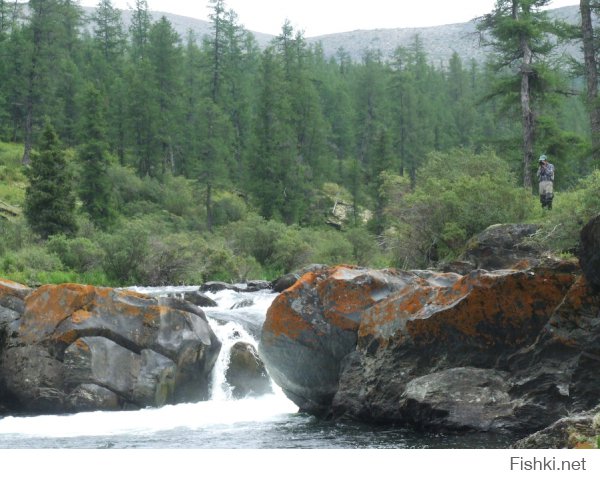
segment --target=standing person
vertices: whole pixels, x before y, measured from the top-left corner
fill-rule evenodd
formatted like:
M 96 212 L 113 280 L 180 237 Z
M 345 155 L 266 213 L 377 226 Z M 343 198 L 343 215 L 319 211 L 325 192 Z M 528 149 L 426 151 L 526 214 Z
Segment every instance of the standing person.
M 546 155 L 541 155 L 539 159 L 539 166 L 537 171 L 537 175 L 539 182 L 539 190 L 540 200 L 542 208 L 547 207 L 549 210 L 552 209 L 554 173 L 555 172 L 554 165 L 548 162 Z

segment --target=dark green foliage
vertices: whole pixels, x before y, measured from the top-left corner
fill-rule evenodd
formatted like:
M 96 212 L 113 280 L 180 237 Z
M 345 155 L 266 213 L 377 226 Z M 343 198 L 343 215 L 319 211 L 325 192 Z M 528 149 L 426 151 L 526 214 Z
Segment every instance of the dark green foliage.
M 102 105 L 99 91 L 94 88 L 89 88 L 86 95 L 85 104 L 85 118 L 82 137 L 86 138 L 79 152 L 79 159 L 81 163 L 80 184 L 80 195 L 83 205 L 83 209 L 87 212 L 94 223 L 101 228 L 105 228 L 111 224 L 115 217 L 114 201 L 112 187 L 108 173 L 109 163 L 108 145 L 105 141 L 105 130 Z
M 69 166 L 65 158 L 65 154 L 61 147 L 57 136 L 51 124 L 47 121 L 42 137 L 39 152 L 33 155 L 30 167 L 27 171 L 30 184 L 27 188 L 24 207 L 24 212 L 31 229 L 43 238 L 56 234 L 63 233 L 70 235 L 76 233 L 75 210 L 75 196 L 73 192 L 73 181 Z
M 466 241 L 492 224 L 523 221 L 531 212 L 533 203 L 531 195 L 518 187 L 507 163 L 489 151 L 479 155 L 467 150 L 457 150 L 448 154 L 432 153 L 422 169 L 414 192 L 401 194 L 396 202 L 388 206 L 388 212 L 395 220 L 395 229 L 390 231 L 388 240 L 394 251 L 397 266 L 422 267 L 432 262 L 455 257 L 460 252 Z M 400 183 L 391 187 L 403 189 Z
M 581 78 L 569 78 L 565 67 L 545 60 L 551 46 L 545 33 L 555 31 L 540 8 L 548 1 L 501 0 L 485 21 L 499 52 L 487 65 L 468 63 L 457 54 L 434 66 L 419 36 L 387 58 L 371 50 L 356 62 L 341 48 L 333 58 L 326 58 L 320 44 L 310 44 L 286 22 L 280 34 L 263 51 L 223 0 L 210 0 L 211 32 L 203 40 L 187 35 L 184 45 L 167 18 L 151 19 L 146 0 L 134 1 L 131 27 L 127 32 L 110 0 L 102 0 L 88 23 L 72 0 L 32 0 L 27 18 L 16 4 L 0 1 L 0 139 L 25 145 L 25 160 L 36 143 L 41 145 L 32 165 L 25 209 L 31 230 L 21 220 L 3 226 L 2 258 L 13 277 L 39 282 L 54 263 L 57 280 L 90 278 L 111 283 L 165 284 L 275 276 L 312 262 L 375 265 L 421 266 L 457 255 L 464 242 L 491 222 L 519 221 L 529 214 L 536 220 L 566 224 L 552 245 L 571 250 L 577 226 L 566 219 L 585 217 L 574 205 L 595 191 L 580 178 L 592 172 L 590 134 L 582 95 L 561 96 L 557 93 L 583 91 Z M 555 211 L 541 218 L 534 195 L 514 187 L 536 167 L 523 168 L 520 95 L 523 87 L 523 73 L 527 73 L 535 131 L 527 155 L 546 153 L 557 168 Z M 22 205 L 26 179 L 0 162 L 0 199 L 11 207 Z M 44 115 L 50 118 L 66 149 L 40 131 Z M 524 40 L 535 53 L 529 68 L 522 68 Z M 73 157 L 77 183 L 71 183 L 67 158 Z M 343 203 L 344 219 L 336 218 L 332 210 Z M 35 246 L 32 230 L 49 241 Z M 80 237 L 72 237 L 77 222 L 81 227 Z M 45 250 L 49 255 L 49 264 L 39 261 Z M 520 18 L 512 18 L 511 7 L 517 6 Z M 75 209 L 74 193 L 78 193 L 80 209 Z M 25 262 L 39 266 L 38 276 Z

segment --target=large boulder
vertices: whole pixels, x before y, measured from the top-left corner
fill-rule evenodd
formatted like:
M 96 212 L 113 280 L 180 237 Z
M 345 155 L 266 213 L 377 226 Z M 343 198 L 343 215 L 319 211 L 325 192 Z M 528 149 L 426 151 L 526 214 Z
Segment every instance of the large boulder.
M 230 351 L 229 364 L 226 373 L 226 378 L 227 382 L 231 388 L 233 397 L 239 399 L 251 396 L 260 396 L 272 392 L 271 382 L 264 365 L 255 348 L 251 344 L 241 341 L 234 344 Z
M 461 257 L 462 262 L 466 262 L 473 265 L 474 269 L 498 270 L 503 269 L 525 269 L 539 264 L 542 253 L 540 244 L 532 240 L 540 227 L 532 224 L 499 224 L 490 226 L 481 233 L 472 238 L 468 243 L 465 251 Z
M 302 410 L 319 414 L 326 413 L 337 390 L 342 361 L 356 346 L 358 330 L 362 312 L 393 292 L 401 289 L 406 283 L 406 275 L 389 271 L 376 271 L 344 266 L 308 272 L 276 298 L 269 309 L 263 327 L 259 349 L 270 375 L 282 389 Z
M 524 271 L 505 270 L 493 272 L 478 270 L 464 276 L 432 273 L 418 278 L 401 291 L 395 293 L 363 312 L 358 337 L 356 353 L 348 357 L 332 405 L 334 414 L 355 417 L 371 421 L 404 422 L 413 404 L 405 401 L 408 384 L 415 379 L 448 369 L 465 367 L 505 370 L 511 356 L 534 341 L 574 281 L 573 266 L 568 263 Z M 512 424 L 500 420 L 489 424 L 495 427 L 512 427 Z M 459 403 L 464 400 L 457 394 L 451 398 Z
M 535 406 L 544 398 L 526 394 L 534 385 L 520 391 L 517 382 L 526 379 L 516 361 L 526 362 L 528 348 L 535 342 L 577 278 L 578 268 L 575 263 L 547 261 L 527 270 L 474 271 L 466 275 L 425 271 L 378 271 L 346 267 L 337 267 L 306 275 L 276 298 L 268 312 L 262 335 L 261 354 L 273 379 L 302 410 L 321 416 L 348 417 L 372 422 L 409 423 L 443 428 L 489 430 L 526 430 L 555 421 L 554 409 L 546 413 Z
M 73 284 L 41 286 L 25 298 L 21 317 L 13 322 L 12 333 L 1 356 L 0 375 L 8 392 L 15 400 L 12 406 L 19 411 L 37 412 L 155 406 L 171 403 L 204 399 L 208 393 L 208 377 L 220 349 L 220 343 L 210 328 L 202 311 L 191 303 L 174 298 L 151 298 L 137 293 Z
M 588 285 L 597 292 L 600 292 L 600 214 L 586 224 L 582 230 L 580 236 L 579 258 L 581 267 L 586 277 Z
M 197 306 L 202 307 L 217 307 L 218 303 L 206 295 L 198 291 L 191 291 L 183 293 L 183 299 Z
M 18 320 L 24 311 L 25 305 L 25 299 L 33 290 L 20 284 L 4 279 L 0 279 L 0 346 L 1 348 L 3 333 L 8 335 L 8 331 L 14 329 L 14 322 Z

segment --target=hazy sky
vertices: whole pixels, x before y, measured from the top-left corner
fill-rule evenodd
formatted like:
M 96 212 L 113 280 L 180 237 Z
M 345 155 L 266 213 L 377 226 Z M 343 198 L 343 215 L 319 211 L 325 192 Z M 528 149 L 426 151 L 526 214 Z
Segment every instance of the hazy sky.
M 226 0 L 227 7 L 234 10 L 238 15 L 240 23 L 247 29 L 264 33 L 279 34 L 285 20 L 289 19 L 296 30 L 303 30 L 307 37 L 331 33 L 336 33 L 360 29 L 421 27 L 463 22 L 489 12 L 493 8 L 494 0 L 255 0 Z M 150 10 L 167 12 L 207 20 L 209 0 L 147 0 Z M 135 4 L 135 0 L 112 0 L 113 6 L 124 9 L 130 8 Z M 577 0 L 552 0 L 551 8 L 580 4 Z M 82 6 L 96 6 L 99 0 L 80 0 Z

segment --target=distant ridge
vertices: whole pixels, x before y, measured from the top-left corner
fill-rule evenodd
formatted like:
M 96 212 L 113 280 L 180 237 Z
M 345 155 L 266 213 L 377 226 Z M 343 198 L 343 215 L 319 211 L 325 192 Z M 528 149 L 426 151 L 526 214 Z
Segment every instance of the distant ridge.
M 481 44 L 476 28 L 476 19 L 466 22 L 431 27 L 360 30 L 330 34 L 306 38 L 308 43 L 321 42 L 326 57 L 334 56 L 341 47 L 355 60 L 360 60 L 368 49 L 379 49 L 385 58 L 390 57 L 398 46 L 410 47 L 416 35 L 420 36 L 430 61 L 435 64 L 445 65 L 455 51 L 465 63 L 474 59 L 478 63 L 483 62 L 488 52 Z M 164 15 L 184 40 L 189 30 L 193 31 L 199 40 L 210 33 L 210 22 L 194 18 L 156 11 L 151 11 L 152 19 L 157 20 Z M 552 17 L 574 24 L 580 24 L 579 5 L 575 5 L 549 10 Z M 276 36 L 258 32 L 252 32 L 261 47 L 265 47 Z M 128 10 L 122 10 L 122 18 L 126 26 L 130 24 L 132 12 Z M 576 56 L 580 55 L 579 47 L 572 46 L 565 49 L 571 54 Z M 96 9 L 88 7 L 82 7 L 86 14 L 91 14 Z

